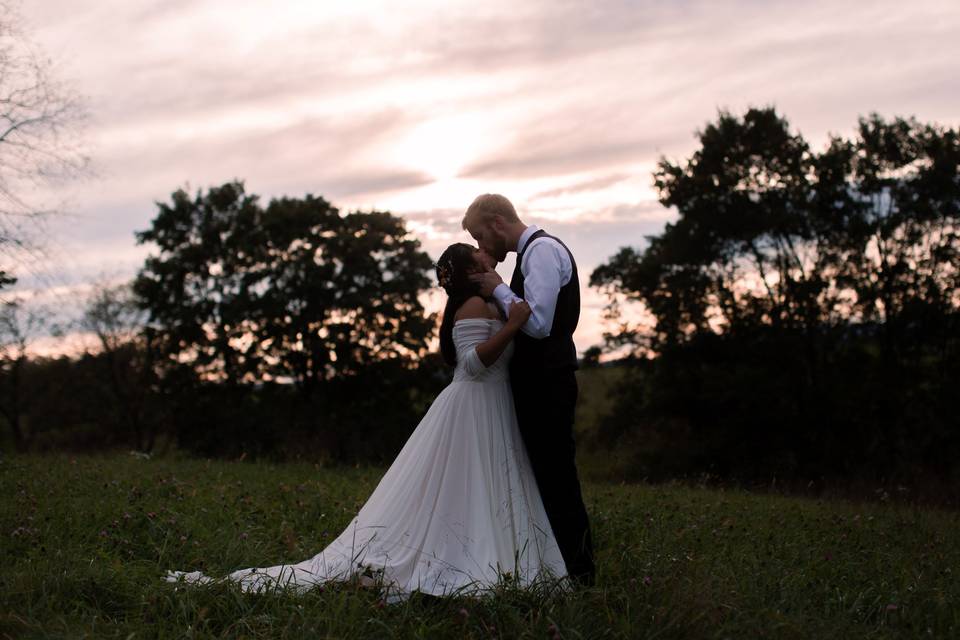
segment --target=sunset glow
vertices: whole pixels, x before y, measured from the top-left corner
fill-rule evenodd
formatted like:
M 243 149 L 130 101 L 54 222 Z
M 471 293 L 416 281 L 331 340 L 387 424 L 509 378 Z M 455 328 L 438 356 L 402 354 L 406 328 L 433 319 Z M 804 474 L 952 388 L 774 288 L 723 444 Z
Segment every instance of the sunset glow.
M 82 286 L 96 276 L 132 277 L 150 248 L 135 246 L 133 232 L 148 227 L 156 206 L 178 188 L 203 189 L 238 177 L 261 197 L 321 195 L 343 210 L 378 208 L 401 214 L 434 259 L 449 242 L 471 240 L 459 226 L 465 206 L 479 193 L 500 192 L 511 198 L 526 222 L 539 224 L 567 241 L 579 262 L 584 306 L 577 342 L 581 350 L 601 341 L 603 297 L 586 286 L 592 270 L 624 245 L 639 246 L 675 215 L 658 204 L 650 176 L 660 157 L 685 158 L 696 146 L 695 134 L 723 108 L 738 112 L 752 105 L 774 105 L 810 142 L 823 145 L 830 133 L 848 134 L 871 111 L 955 125 L 960 117 L 960 85 L 955 81 L 960 13 L 952 1 L 840 3 L 823 0 L 795 3 L 638 3 L 290 2 L 250 4 L 211 0 L 176 2 L 107 0 L 82 8 L 62 0 L 36 0 L 22 5 L 26 31 L 56 60 L 58 73 L 88 99 L 91 118 L 88 134 L 97 177 L 58 189 L 50 197 L 66 203 L 72 215 L 50 223 L 50 263 L 19 274 L 21 290 Z M 499 267 L 508 278 L 513 259 Z

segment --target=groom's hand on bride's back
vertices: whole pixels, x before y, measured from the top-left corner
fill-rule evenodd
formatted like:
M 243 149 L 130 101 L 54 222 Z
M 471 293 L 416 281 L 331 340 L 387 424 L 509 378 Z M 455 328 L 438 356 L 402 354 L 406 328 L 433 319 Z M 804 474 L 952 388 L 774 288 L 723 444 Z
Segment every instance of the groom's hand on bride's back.
M 479 289 L 480 295 L 487 298 L 491 297 L 495 288 L 503 282 L 501 277 L 493 270 L 488 270 L 483 272 L 470 274 L 469 277 L 471 281 L 479 285 Z

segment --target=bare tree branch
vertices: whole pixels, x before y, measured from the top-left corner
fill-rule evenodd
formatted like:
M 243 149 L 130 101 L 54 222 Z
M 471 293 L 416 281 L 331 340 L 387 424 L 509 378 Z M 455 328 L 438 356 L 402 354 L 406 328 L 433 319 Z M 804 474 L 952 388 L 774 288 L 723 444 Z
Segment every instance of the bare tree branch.
M 44 241 L 42 219 L 61 212 L 62 205 L 50 204 L 48 196 L 59 183 L 88 174 L 90 165 L 89 157 L 83 151 L 82 133 L 87 114 L 83 101 L 67 84 L 57 78 L 52 63 L 26 35 L 20 21 L 15 0 L 0 0 L 0 275 L 3 268 L 28 269 Z

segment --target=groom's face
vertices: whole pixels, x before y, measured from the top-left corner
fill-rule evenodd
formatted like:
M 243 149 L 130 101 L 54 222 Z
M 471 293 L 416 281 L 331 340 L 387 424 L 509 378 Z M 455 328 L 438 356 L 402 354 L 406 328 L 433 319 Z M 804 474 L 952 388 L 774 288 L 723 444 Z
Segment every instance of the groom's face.
M 502 218 L 494 216 L 485 221 L 479 221 L 468 227 L 468 231 L 478 244 L 480 249 L 498 263 L 505 259 L 507 252 L 507 240 Z

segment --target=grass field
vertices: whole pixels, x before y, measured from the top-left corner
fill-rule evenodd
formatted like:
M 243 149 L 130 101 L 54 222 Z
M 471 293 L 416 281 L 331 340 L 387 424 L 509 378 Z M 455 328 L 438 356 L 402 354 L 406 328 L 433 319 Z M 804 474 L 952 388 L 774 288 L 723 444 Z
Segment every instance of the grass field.
M 881 504 L 859 505 L 676 487 L 585 484 L 586 497 L 595 532 L 599 571 L 597 587 L 561 597 L 506 588 L 485 599 L 414 600 L 384 607 L 375 591 L 341 584 L 304 595 L 245 595 L 227 586 L 176 591 L 160 578 L 167 569 L 201 569 L 216 576 L 236 568 L 302 560 L 316 553 L 347 524 L 377 482 L 382 470 L 171 459 L 143 460 L 116 454 L 110 457 L 7 457 L 0 459 L 0 558 L 0 637 L 120 637 L 556 638 L 831 638 L 960 637 L 960 520 L 957 513 Z

